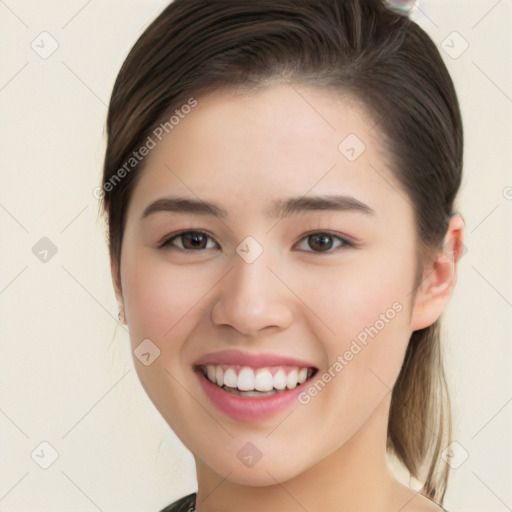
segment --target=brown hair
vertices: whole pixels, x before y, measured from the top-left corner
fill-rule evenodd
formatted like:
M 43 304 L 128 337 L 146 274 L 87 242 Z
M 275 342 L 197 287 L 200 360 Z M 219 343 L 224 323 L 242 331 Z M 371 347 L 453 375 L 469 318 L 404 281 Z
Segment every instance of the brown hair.
M 158 125 L 191 97 L 224 88 L 257 89 L 273 83 L 286 81 L 351 94 L 360 100 L 373 115 L 392 161 L 392 170 L 415 209 L 418 243 L 419 269 L 431 251 L 440 250 L 461 180 L 463 143 L 462 122 L 454 86 L 437 48 L 427 34 L 405 15 L 392 11 L 378 0 L 174 0 L 145 31 L 131 50 L 120 71 L 114 86 L 107 117 L 107 145 L 104 166 L 102 208 L 108 219 L 108 241 L 111 259 L 119 280 L 121 250 L 127 205 L 145 163 L 135 164 L 127 172 L 125 164 Z M 393 389 L 388 430 L 388 446 L 414 477 L 424 482 L 423 493 L 442 504 L 446 489 L 449 467 L 439 458 L 445 441 L 451 437 L 451 413 L 442 361 L 438 320 L 433 326 L 412 333 L 400 374 Z M 121 180 L 118 171 L 125 165 Z

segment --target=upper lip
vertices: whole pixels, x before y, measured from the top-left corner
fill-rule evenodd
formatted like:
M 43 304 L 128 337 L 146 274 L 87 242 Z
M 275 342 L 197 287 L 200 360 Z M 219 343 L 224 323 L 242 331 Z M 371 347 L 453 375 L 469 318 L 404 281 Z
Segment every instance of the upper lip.
M 308 362 L 294 357 L 271 353 L 257 353 L 231 349 L 216 352 L 205 355 L 199 358 L 194 364 L 194 366 L 215 365 L 219 365 L 223 364 L 230 365 L 237 365 L 253 367 L 280 366 L 292 366 L 302 368 L 315 368 L 315 366 Z

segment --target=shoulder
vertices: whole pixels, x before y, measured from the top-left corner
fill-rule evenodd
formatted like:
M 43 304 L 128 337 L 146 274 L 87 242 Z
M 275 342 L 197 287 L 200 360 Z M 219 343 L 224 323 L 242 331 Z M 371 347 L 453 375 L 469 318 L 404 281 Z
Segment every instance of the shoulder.
M 192 493 L 169 505 L 159 512 L 194 512 L 195 510 L 196 493 Z
M 415 497 L 404 508 L 402 512 L 447 512 L 446 510 L 436 503 L 429 498 L 419 493 L 417 493 Z
M 392 502 L 393 507 L 397 508 L 402 512 L 447 512 L 445 509 L 428 497 L 415 490 L 412 489 L 402 484 L 399 484 L 396 495 L 396 501 Z

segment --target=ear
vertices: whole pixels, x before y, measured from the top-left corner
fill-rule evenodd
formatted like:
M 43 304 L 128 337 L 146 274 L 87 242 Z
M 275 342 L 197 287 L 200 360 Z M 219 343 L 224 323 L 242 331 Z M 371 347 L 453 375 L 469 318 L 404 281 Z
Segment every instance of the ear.
M 456 282 L 458 263 L 463 254 L 464 247 L 463 238 L 464 220 L 458 212 L 451 217 L 443 245 L 443 249 L 436 254 L 423 273 L 423 280 L 417 291 L 411 317 L 411 330 L 417 330 L 425 328 L 433 324 L 440 316 L 450 297 Z

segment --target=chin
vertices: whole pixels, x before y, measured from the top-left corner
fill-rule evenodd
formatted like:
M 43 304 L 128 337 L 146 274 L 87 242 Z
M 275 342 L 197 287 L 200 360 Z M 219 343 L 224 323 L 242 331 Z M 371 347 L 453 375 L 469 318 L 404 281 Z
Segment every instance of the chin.
M 286 456 L 283 460 L 279 462 L 271 459 L 263 460 L 263 457 L 251 467 L 245 467 L 243 463 L 239 461 L 235 453 L 236 462 L 233 463 L 232 457 L 228 460 L 221 460 L 219 455 L 213 454 L 212 456 L 214 463 L 210 464 L 202 458 L 202 463 L 208 465 L 215 473 L 224 477 L 229 481 L 236 484 L 254 487 L 264 487 L 276 485 L 277 482 L 283 483 L 296 477 L 307 470 L 307 466 L 301 467 L 298 462 Z

